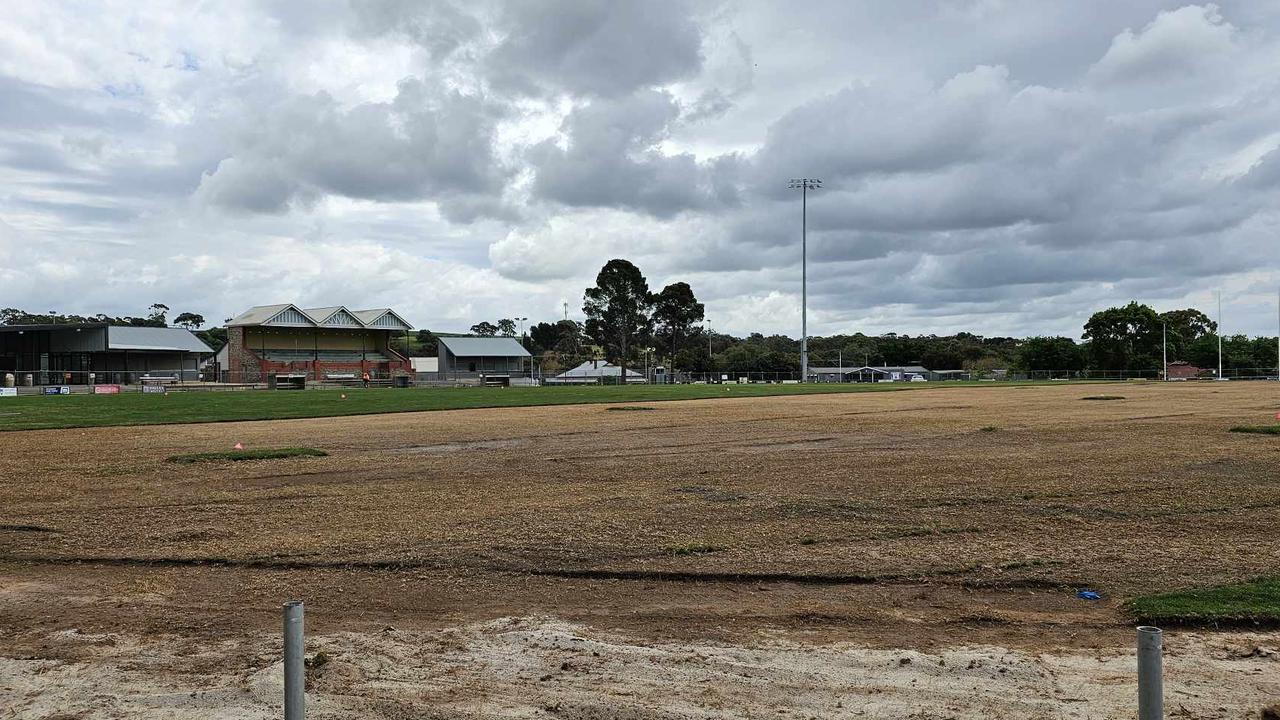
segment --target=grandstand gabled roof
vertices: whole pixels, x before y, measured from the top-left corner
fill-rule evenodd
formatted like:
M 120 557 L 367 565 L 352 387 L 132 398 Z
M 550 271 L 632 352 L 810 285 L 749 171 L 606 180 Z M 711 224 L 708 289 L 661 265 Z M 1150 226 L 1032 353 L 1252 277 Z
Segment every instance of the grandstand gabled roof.
M 298 306 L 289 303 L 253 307 L 231 320 L 227 326 L 259 326 L 263 325 L 295 327 L 310 327 L 317 324 Z
M 380 308 L 376 309 L 351 311 L 353 315 L 360 319 L 366 326 L 379 328 L 405 330 L 413 329 L 412 325 L 405 320 L 390 308 Z
M 317 326 L 336 327 L 364 327 L 365 323 L 344 306 L 333 306 L 322 308 L 309 308 L 303 310 L 313 321 Z
M 346 328 L 363 328 L 401 331 L 413 329 L 411 325 L 390 308 L 353 311 L 343 306 L 335 306 L 303 309 L 291 303 L 255 306 L 228 322 L 227 326 L 309 327 Z

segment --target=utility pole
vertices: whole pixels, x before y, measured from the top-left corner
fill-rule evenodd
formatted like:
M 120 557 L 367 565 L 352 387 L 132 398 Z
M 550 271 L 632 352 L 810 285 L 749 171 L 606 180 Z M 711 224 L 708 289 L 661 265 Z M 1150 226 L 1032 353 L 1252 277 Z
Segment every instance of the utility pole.
M 564 320 L 568 320 L 567 314 L 568 312 L 568 305 L 567 301 L 562 303 L 564 315 Z
M 802 328 L 801 351 L 801 383 L 806 383 L 808 379 L 807 322 L 807 190 L 812 189 L 820 189 L 823 183 L 820 179 L 801 178 L 789 180 L 789 189 L 802 189 Z
M 1167 322 L 1162 322 L 1162 351 L 1163 373 L 1163 380 L 1168 382 L 1167 371 L 1168 367 L 1167 352 Z

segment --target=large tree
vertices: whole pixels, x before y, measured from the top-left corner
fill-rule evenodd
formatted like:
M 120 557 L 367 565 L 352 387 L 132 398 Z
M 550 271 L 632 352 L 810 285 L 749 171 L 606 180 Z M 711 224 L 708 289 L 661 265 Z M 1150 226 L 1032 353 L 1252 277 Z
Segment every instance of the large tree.
M 507 318 L 503 318 L 498 321 L 496 325 L 497 329 L 497 333 L 504 336 L 513 337 L 517 334 L 517 325 L 514 320 Z
M 586 334 L 604 348 L 606 354 L 617 359 L 620 369 L 619 382 L 625 385 L 627 364 L 631 350 L 652 334 L 653 322 L 651 316 L 653 298 L 646 279 L 636 266 L 624 259 L 612 259 L 604 266 L 596 278 L 596 285 L 585 290 L 583 311 L 587 318 Z
M 658 335 L 665 342 L 667 355 L 674 363 L 674 358 L 681 348 L 681 342 L 687 340 L 692 334 L 694 325 L 705 318 L 705 308 L 702 302 L 698 302 L 690 286 L 684 282 L 676 282 L 668 285 L 654 297 L 653 319 Z
M 1017 352 L 1014 362 L 1015 367 L 1022 370 L 1063 371 L 1077 371 L 1083 369 L 1085 357 L 1080 347 L 1072 338 L 1062 337 L 1033 337 L 1025 339 Z
M 1084 338 L 1088 340 L 1092 367 L 1102 370 L 1125 370 L 1130 371 L 1147 370 L 1160 366 L 1161 324 L 1156 312 L 1147 305 L 1131 302 L 1127 306 L 1110 308 L 1094 313 L 1084 327 Z
M 428 357 L 434 356 L 438 354 L 438 337 L 428 329 L 421 329 L 416 332 L 415 337 L 419 345 L 419 352 Z
M 183 312 L 174 319 L 174 324 L 178 326 L 193 330 L 199 329 L 205 322 L 204 316 L 198 314 L 189 312 Z
M 1167 327 L 1168 357 L 1170 361 L 1187 361 L 1193 344 L 1205 336 L 1216 336 L 1217 324 L 1202 312 L 1195 309 L 1181 309 L 1158 314 L 1158 319 Z
M 470 327 L 470 332 L 475 335 L 485 337 L 491 337 L 496 335 L 499 329 L 497 326 L 486 321 L 483 321 Z

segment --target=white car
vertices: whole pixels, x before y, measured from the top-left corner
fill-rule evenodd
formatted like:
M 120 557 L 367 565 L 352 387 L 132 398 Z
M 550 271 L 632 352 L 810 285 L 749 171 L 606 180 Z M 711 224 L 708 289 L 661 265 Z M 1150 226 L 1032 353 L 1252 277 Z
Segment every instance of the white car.
M 909 382 L 927 382 L 927 379 L 922 375 L 917 373 L 913 373 L 908 376 Z

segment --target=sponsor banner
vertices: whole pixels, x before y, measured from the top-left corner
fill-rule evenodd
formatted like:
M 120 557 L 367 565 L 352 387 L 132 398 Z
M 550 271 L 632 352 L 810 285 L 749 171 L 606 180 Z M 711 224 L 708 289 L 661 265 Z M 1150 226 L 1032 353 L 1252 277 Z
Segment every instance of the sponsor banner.
M 162 385 L 142 385 L 142 392 L 148 394 L 156 393 L 161 394 L 166 394 L 166 387 Z
M 0 387 L 0 397 L 17 397 L 17 388 Z
M 119 394 L 121 390 L 120 385 L 107 384 L 102 385 L 93 385 L 93 393 L 98 395 Z
M 70 387 L 66 386 L 48 386 L 43 388 L 43 394 L 48 395 L 70 395 Z

